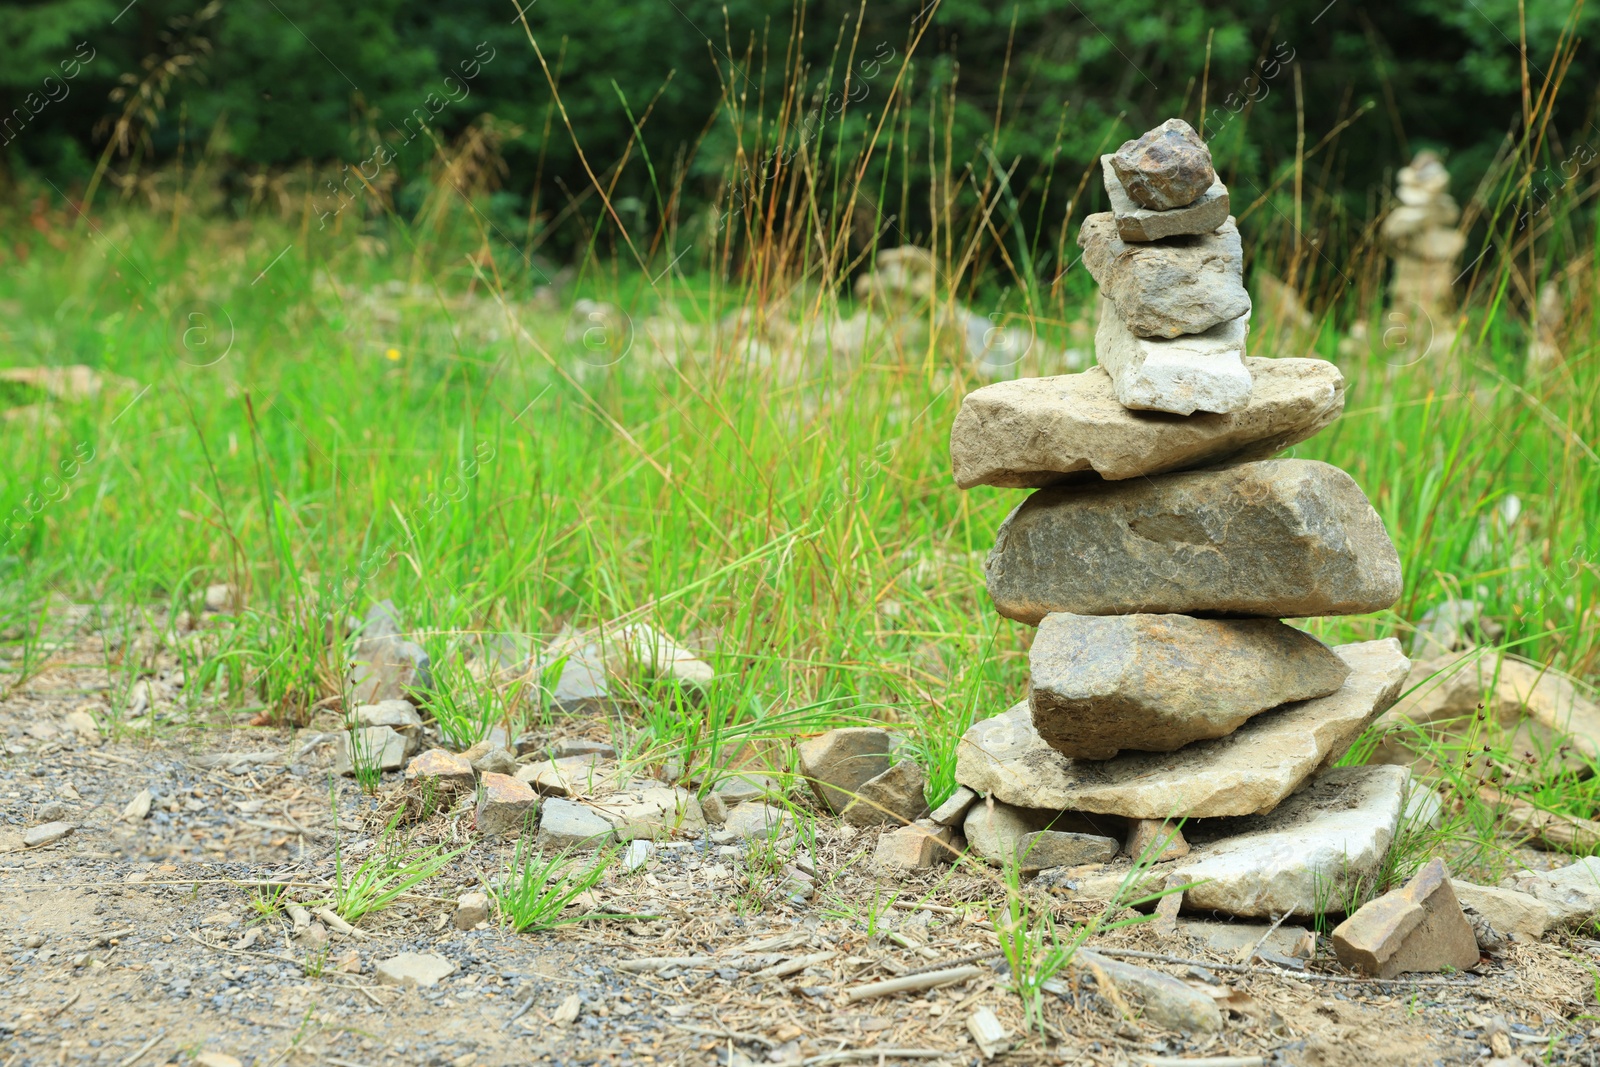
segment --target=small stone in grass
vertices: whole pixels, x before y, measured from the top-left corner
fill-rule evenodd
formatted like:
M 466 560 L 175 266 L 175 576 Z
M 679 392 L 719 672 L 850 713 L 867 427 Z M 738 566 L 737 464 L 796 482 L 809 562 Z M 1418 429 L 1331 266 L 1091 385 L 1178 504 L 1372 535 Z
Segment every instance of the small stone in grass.
M 462 931 L 472 929 L 488 919 L 488 898 L 486 893 L 479 891 L 464 893 L 458 898 L 456 907 L 452 917 L 454 926 Z
M 527 784 L 507 775 L 491 772 L 482 774 L 476 813 L 477 829 L 486 835 L 495 836 L 513 833 L 530 825 L 538 811 L 538 797 Z

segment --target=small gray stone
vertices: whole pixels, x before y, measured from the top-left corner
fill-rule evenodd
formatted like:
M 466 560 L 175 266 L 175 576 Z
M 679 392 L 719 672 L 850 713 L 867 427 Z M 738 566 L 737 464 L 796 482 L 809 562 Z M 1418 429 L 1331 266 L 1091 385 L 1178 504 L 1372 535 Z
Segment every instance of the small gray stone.
M 1155 210 L 1172 210 L 1192 204 L 1210 188 L 1216 177 L 1209 150 L 1193 129 L 1181 119 L 1170 119 L 1140 137 L 1126 142 L 1112 155 L 1112 167 L 1130 198 L 1143 207 Z
M 25 848 L 37 848 L 57 842 L 72 833 L 75 828 L 74 824 L 64 821 L 53 821 L 27 829 L 22 836 Z
M 730 839 L 781 838 L 792 834 L 797 826 L 794 816 L 784 809 L 756 802 L 750 802 L 739 806 L 730 813 L 722 829 L 725 834 L 731 835 Z
M 566 848 L 597 848 L 616 840 L 616 833 L 612 822 L 600 813 L 580 802 L 562 798 L 550 798 L 543 803 L 536 843 L 539 847 Z
M 1219 614 L 1278 618 L 1367 613 L 1390 607 L 1402 592 L 1399 559 L 1379 517 L 1348 473 L 1318 461 L 1278 459 L 1122 482 L 1038 490 L 1006 518 L 985 564 L 990 594 L 1002 616 L 1035 625 L 1049 612 L 1103 615 L 1138 613 Z
M 1175 236 L 1211 232 L 1224 223 L 1230 214 L 1230 198 L 1225 185 L 1218 179 L 1193 203 L 1181 208 L 1159 211 L 1142 207 L 1128 195 L 1115 171 L 1111 154 L 1101 155 L 1102 175 L 1119 234 L 1124 241 L 1153 241 Z
M 1177 614 L 1081 615 L 1053 613 L 1043 618 L 1029 654 L 1032 720 L 1041 737 L 1056 750 L 1075 758 L 1105 760 L 1123 749 L 1170 752 L 1198 740 L 1224 737 L 1255 715 L 1289 702 L 1324 696 L 1338 689 L 1350 671 L 1346 664 L 1316 637 L 1272 619 L 1199 619 Z
M 467 758 L 470 766 L 479 774 L 492 773 L 504 775 L 515 775 L 519 768 L 514 752 L 505 746 L 481 742 L 461 754 Z
M 926 778 L 920 766 L 912 760 L 904 760 L 864 783 L 857 789 L 857 797 L 842 812 L 843 821 L 855 826 L 870 826 L 888 823 L 904 825 L 922 816 L 927 810 L 925 796 Z
M 962 822 L 968 809 L 980 799 L 975 791 L 965 786 L 958 786 L 953 794 L 930 813 L 928 820 L 938 826 L 955 826 Z
M 375 970 L 379 984 L 406 987 L 431 987 L 457 970 L 454 964 L 442 957 L 431 953 L 415 953 L 405 952 L 377 963 Z
M 402 734 L 387 726 L 359 728 L 339 734 L 335 773 L 346 776 L 354 776 L 357 767 L 387 771 L 400 769 L 404 766 L 408 749 L 408 742 Z
M 780 797 L 783 792 L 781 784 L 772 777 L 755 773 L 742 772 L 733 774 L 718 781 L 713 788 L 727 803 L 730 808 L 747 801 L 769 797 Z
M 357 726 L 388 726 L 402 732 L 410 730 L 420 731 L 422 724 L 420 716 L 413 705 L 408 700 L 390 699 L 376 703 L 356 706 L 354 716 Z
M 1120 847 L 1118 840 L 1102 836 L 1052 830 L 1044 830 L 1025 834 L 1017 844 L 1015 854 L 1020 869 L 1025 872 L 1033 872 L 1054 867 L 1070 867 L 1084 864 L 1108 862 L 1118 854 Z
M 615 759 L 617 754 L 612 743 L 587 739 L 562 739 L 553 746 L 549 756 L 555 759 L 577 756 L 594 756 L 604 759 Z
M 726 800 L 719 794 L 714 791 L 705 795 L 701 800 L 701 807 L 707 822 L 712 825 L 721 826 L 727 821 L 731 810 Z
M 69 806 L 66 802 L 59 800 L 53 800 L 45 803 L 39 807 L 35 813 L 35 819 L 42 823 L 54 822 L 63 819 L 69 812 Z
M 479 891 L 472 891 L 460 896 L 452 916 L 453 925 L 460 930 L 471 930 L 487 920 L 489 913 L 489 900 L 486 893 Z
M 1248 313 L 1199 333 L 1170 339 L 1138 337 L 1127 328 L 1113 302 L 1103 299 L 1095 341 L 1096 358 L 1110 376 L 1119 402 L 1130 409 L 1188 415 L 1198 412 L 1226 414 L 1244 409 L 1250 401 L 1252 380 L 1244 361 L 1250 318 Z
M 1222 323 L 1239 318 L 1251 310 L 1251 300 L 1243 284 L 1243 254 L 1239 232 L 1231 217 L 1213 233 L 1170 238 L 1156 243 L 1122 241 L 1110 212 L 1088 215 L 1080 229 L 1077 243 L 1084 250 L 1083 262 L 1130 332 L 1141 338 L 1168 338 L 1202 333 Z
M 1167 974 L 1110 959 L 1088 949 L 1079 949 L 1074 955 L 1070 965 L 1073 976 L 1082 979 L 1105 980 L 1116 986 L 1119 993 L 1134 1000 L 1142 1010 L 1143 1017 L 1157 1026 L 1182 1033 L 1216 1033 L 1222 1029 L 1222 1015 L 1212 997 Z
M 850 727 L 831 730 L 820 736 L 803 742 L 797 747 L 802 774 L 807 778 L 818 798 L 829 812 L 839 813 L 851 803 L 861 786 L 890 768 L 890 739 L 887 730 L 870 727 Z

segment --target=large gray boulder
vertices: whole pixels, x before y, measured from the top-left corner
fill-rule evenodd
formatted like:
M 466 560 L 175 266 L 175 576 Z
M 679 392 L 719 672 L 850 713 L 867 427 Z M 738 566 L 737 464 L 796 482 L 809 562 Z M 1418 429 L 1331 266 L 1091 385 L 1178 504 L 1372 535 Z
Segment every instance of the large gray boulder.
M 1332 650 L 1309 634 L 1272 619 L 1201 619 L 1171 614 L 1092 616 L 1053 612 L 1042 621 L 1029 653 L 1032 720 L 1041 737 L 1056 750 L 1076 758 L 1108 759 L 1124 748 L 1167 753 L 1195 741 L 1226 736 L 1256 714 L 1289 702 L 1324 696 L 1340 688 L 1350 669 Z
M 1052 611 L 1099 616 L 1141 613 L 1218 614 L 1282 618 L 1366 613 L 1390 607 L 1402 592 L 1399 559 L 1380 519 L 1350 475 L 1324 462 L 1278 458 L 1219 469 L 1162 475 L 1135 481 L 1044 489 L 1033 494 L 1006 518 L 985 564 L 989 592 L 1002 616 L 1035 625 Z

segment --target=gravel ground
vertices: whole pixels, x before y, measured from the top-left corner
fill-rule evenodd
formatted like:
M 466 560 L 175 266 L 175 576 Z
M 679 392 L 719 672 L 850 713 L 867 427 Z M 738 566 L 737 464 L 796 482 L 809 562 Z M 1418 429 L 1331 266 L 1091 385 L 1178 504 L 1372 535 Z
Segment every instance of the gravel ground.
M 435 877 L 320 948 L 300 937 L 286 912 L 265 906 L 261 882 L 285 882 L 303 900 L 374 847 L 400 787 L 392 774 L 372 797 L 329 773 L 333 747 L 318 730 L 161 725 L 157 684 L 150 728 L 98 740 L 75 732 L 71 712 L 88 711 L 105 723 L 104 669 L 53 667 L 0 703 L 0 953 L 0 1064 L 382 1064 L 615 1063 L 972 1064 L 984 1059 L 966 1026 L 975 1011 L 990 1008 L 1011 1036 L 1003 1063 L 1123 1064 L 1159 1057 L 1262 1056 L 1267 1063 L 1326 1065 L 1481 1063 L 1490 1055 L 1484 1027 L 1500 1016 L 1528 1062 L 1600 1063 L 1595 997 L 1600 943 L 1576 937 L 1518 946 L 1461 979 L 1384 986 L 1339 980 L 1325 941 L 1305 976 L 1262 965 L 1247 973 L 1226 969 L 1239 961 L 1177 931 L 1160 938 L 1149 925 L 1113 931 L 1093 943 L 1212 964 L 1137 960 L 1209 990 L 1229 1019 L 1220 1037 L 1168 1033 L 1128 1015 L 1086 981 L 1046 995 L 1045 1033 L 1028 1033 L 1001 961 L 985 902 L 1000 894 L 992 871 L 943 868 L 900 878 L 870 869 L 877 834 L 818 819 L 815 894 L 806 901 L 741 848 L 690 838 L 663 841 L 637 872 L 612 867 L 585 906 L 631 917 L 519 935 L 493 924 L 462 931 L 451 922 L 456 899 L 506 868 L 513 845 L 477 838 L 468 813 L 437 817 L 415 829 L 415 840 L 466 849 Z M 851 1002 L 847 989 L 961 960 L 981 970 L 957 985 Z M 438 954 L 456 970 L 431 988 L 384 985 L 375 967 L 401 951 Z M 54 843 L 25 847 L 22 834 L 55 820 L 75 827 Z M 623 970 L 623 961 L 701 956 L 697 962 Z M 1089 915 L 1082 902 L 1050 901 L 1064 921 Z M 142 789 L 153 798 L 147 818 L 123 816 Z M 97 649 L 66 659 L 96 663 Z

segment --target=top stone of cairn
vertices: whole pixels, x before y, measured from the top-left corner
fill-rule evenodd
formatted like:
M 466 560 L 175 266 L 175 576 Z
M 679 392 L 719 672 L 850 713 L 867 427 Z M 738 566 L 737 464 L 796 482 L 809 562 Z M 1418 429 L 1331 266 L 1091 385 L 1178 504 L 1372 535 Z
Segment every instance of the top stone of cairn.
M 1210 189 L 1216 178 L 1209 149 L 1187 123 L 1179 119 L 1170 119 L 1139 138 L 1125 142 L 1112 156 L 1111 164 L 1127 195 L 1139 205 L 1154 210 L 1170 210 L 1184 207 L 1196 201 Z

